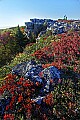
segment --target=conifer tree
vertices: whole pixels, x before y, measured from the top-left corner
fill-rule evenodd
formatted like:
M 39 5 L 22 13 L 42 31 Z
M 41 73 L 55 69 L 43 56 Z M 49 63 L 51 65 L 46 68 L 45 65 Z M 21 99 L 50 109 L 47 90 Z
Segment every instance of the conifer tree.
M 25 47 L 24 36 L 21 30 L 20 29 L 19 24 L 16 30 L 16 34 L 15 35 L 17 44 L 19 47 L 19 51 L 22 52 L 24 47 Z

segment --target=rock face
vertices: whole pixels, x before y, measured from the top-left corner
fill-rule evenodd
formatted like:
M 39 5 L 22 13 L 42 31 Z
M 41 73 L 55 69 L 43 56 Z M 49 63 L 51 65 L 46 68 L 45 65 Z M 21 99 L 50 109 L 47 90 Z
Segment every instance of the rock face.
M 49 67 L 44 69 L 43 68 L 41 64 L 37 64 L 34 60 L 30 60 L 32 61 L 24 62 L 15 66 L 12 70 L 12 74 L 16 74 L 16 75 L 24 77 L 26 79 L 30 79 L 34 84 L 35 86 L 36 82 L 40 82 L 38 83 L 42 84 L 42 88 L 40 89 L 39 94 L 36 98 L 33 98 L 37 104 L 40 104 L 42 100 L 45 96 L 46 94 L 53 90 L 54 90 L 53 85 L 53 84 L 57 84 L 60 83 L 60 74 L 61 74 L 60 72 L 56 67 L 52 66 Z
M 80 24 L 79 26 L 80 22 L 78 19 L 78 21 L 72 20 L 70 20 L 70 21 L 65 18 L 66 19 L 58 20 L 44 19 L 39 19 L 33 18 L 35 19 L 30 19 L 30 22 L 25 22 L 26 29 L 25 30 L 27 37 L 30 37 L 30 34 L 33 33 L 36 35 L 40 34 L 40 36 L 39 37 L 46 33 L 47 30 L 51 30 L 53 35 L 56 34 L 61 34 L 71 29 L 76 30 L 80 30 Z
M 15 74 L 19 76 L 23 76 L 26 80 L 28 77 L 31 81 L 36 82 L 37 81 L 42 82 L 42 81 L 39 76 L 39 73 L 43 70 L 42 65 L 37 65 L 35 61 L 32 60 L 28 62 L 24 62 L 15 66 L 12 70 L 12 74 Z
M 42 87 L 41 92 L 49 92 L 51 88 L 50 89 L 51 85 L 50 81 L 51 79 L 53 84 L 53 81 L 56 85 L 57 84 L 59 79 L 60 79 L 60 72 L 56 67 L 52 66 L 49 67 L 44 69 L 43 68 L 41 64 L 36 64 L 36 62 L 32 60 L 28 62 L 24 62 L 15 66 L 12 70 L 12 74 L 15 74 L 19 76 L 22 76 L 26 79 L 30 79 L 34 84 L 37 82 L 44 84 L 43 85 L 43 89 Z

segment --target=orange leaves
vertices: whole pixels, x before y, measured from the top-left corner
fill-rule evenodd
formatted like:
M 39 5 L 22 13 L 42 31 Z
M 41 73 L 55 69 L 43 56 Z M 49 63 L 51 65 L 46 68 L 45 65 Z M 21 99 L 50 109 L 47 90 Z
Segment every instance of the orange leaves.
M 15 120 L 14 115 L 10 114 L 5 114 L 4 116 L 4 120 Z
M 6 78 L 11 79 L 15 79 L 16 77 L 16 75 L 8 74 Z
M 24 87 L 27 87 L 32 86 L 30 84 L 26 82 L 26 83 L 23 84 Z
M 58 69 L 62 68 L 63 65 L 59 62 L 61 61 L 57 62 L 53 62 L 50 64 L 42 64 L 42 67 L 45 68 L 52 66 L 54 66 L 58 68 Z
M 36 86 L 39 86 L 41 84 L 38 82 L 36 82 Z
M 54 82 L 53 79 L 50 79 L 50 83 L 52 84 Z
M 26 107 L 24 108 L 28 110 L 26 111 L 30 111 L 32 108 L 32 107 L 31 103 L 26 104 L 24 107 Z
M 50 92 L 44 99 L 43 101 L 48 105 L 51 105 L 49 106 L 53 105 L 54 102 L 53 97 L 53 96 Z
M 23 81 L 25 79 L 22 77 L 21 76 L 20 81 Z
M 18 103 L 22 101 L 23 100 L 23 96 L 21 95 L 19 95 L 18 99 Z
M 23 84 L 24 87 L 29 87 L 33 86 L 33 82 L 29 81 L 26 80 Z
M 18 81 L 17 84 L 18 85 L 22 85 L 22 82 Z

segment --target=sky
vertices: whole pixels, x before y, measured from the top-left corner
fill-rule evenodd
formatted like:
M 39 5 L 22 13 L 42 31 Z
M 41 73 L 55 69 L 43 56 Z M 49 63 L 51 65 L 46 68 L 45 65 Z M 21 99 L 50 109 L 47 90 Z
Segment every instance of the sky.
M 69 18 L 67 19 L 80 19 L 80 0 L 0 0 L 0 28 L 5 28 L 17 26 L 19 24 L 20 26 L 24 26 L 26 21 L 27 23 L 30 19 L 35 18 L 41 18 L 45 19 L 45 18 L 49 19 L 53 19 L 53 20 L 55 19 L 64 18 L 64 14 L 65 15 Z

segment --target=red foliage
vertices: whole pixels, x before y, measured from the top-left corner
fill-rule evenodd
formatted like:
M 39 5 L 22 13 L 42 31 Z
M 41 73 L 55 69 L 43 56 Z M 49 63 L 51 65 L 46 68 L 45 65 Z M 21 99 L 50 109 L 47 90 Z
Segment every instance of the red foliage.
M 79 37 L 78 33 L 74 33 L 70 34 L 62 34 L 57 36 L 61 38 L 60 39 L 58 42 L 53 42 L 48 46 L 45 47 L 40 50 L 39 50 L 34 53 L 35 57 L 36 57 L 40 60 L 46 61 L 47 63 L 48 64 L 43 64 L 42 67 L 45 68 L 51 66 L 55 66 L 60 69 L 65 68 L 67 68 L 68 64 L 69 66 L 73 66 L 73 70 L 79 72 L 78 66 L 79 62 L 79 61 L 78 57 L 80 52 L 79 48 L 80 44 L 80 35 Z M 8 112 L 8 110 L 16 111 L 14 110 L 17 109 L 17 113 L 25 111 L 27 120 L 29 118 L 30 118 L 32 110 L 35 111 L 37 111 L 37 109 L 40 113 L 41 107 L 40 105 L 35 105 L 35 104 L 34 100 L 31 100 L 32 96 L 34 97 L 33 95 L 37 94 L 36 92 L 36 88 L 40 87 L 40 83 L 38 82 L 34 85 L 35 84 L 28 79 L 29 80 L 27 80 L 22 77 L 20 78 L 19 79 L 16 75 L 8 74 L 5 78 L 4 82 L 1 87 L 0 90 L 0 94 L 3 94 L 6 90 L 10 92 L 11 96 L 11 100 L 9 104 L 9 105 L 6 106 L 6 112 Z M 50 92 L 43 100 L 43 104 L 44 103 L 50 108 L 54 105 L 54 101 L 53 96 Z M 11 119 L 9 120 L 13 120 L 15 119 L 13 115 L 11 114 L 5 114 L 4 116 L 4 120 Z M 45 120 L 49 119 L 47 117 L 47 114 L 44 113 L 41 119 Z M 65 93 L 65 96 L 71 97 L 73 95 L 70 93 Z M 73 107 L 73 104 L 70 102 L 69 101 L 68 107 L 71 108 Z M 43 77 L 43 73 L 42 72 L 38 75 L 41 77 Z M 51 58 L 53 62 L 49 63 L 48 62 Z M 53 83 L 53 80 L 50 80 L 51 83 Z M 61 79 L 59 79 L 59 84 L 61 81 Z M 17 105 L 20 108 L 16 108 Z M 61 119 L 65 119 L 64 117 Z M 50 110 L 49 112 L 51 112 Z M 37 112 L 36 114 L 38 114 Z
M 14 120 L 14 116 L 11 114 L 5 114 L 4 116 L 4 120 Z
M 58 35 L 58 36 L 60 39 L 60 40 L 56 42 L 56 41 L 53 42 L 49 45 L 41 49 L 36 51 L 34 54 L 35 57 L 40 60 L 47 62 L 48 62 L 51 64 L 47 64 L 43 65 L 44 68 L 49 66 L 53 65 L 59 68 L 60 70 L 60 68 L 64 68 L 68 65 L 73 65 L 74 69 L 72 70 L 77 71 L 78 67 L 74 65 L 77 63 L 75 61 L 79 62 L 78 55 L 79 57 L 80 51 L 79 49 L 80 45 L 80 37 L 78 33 L 79 32 L 74 32 L 70 34 L 66 34 L 66 33 Z M 52 59 L 51 63 L 50 62 L 51 58 Z

